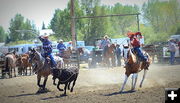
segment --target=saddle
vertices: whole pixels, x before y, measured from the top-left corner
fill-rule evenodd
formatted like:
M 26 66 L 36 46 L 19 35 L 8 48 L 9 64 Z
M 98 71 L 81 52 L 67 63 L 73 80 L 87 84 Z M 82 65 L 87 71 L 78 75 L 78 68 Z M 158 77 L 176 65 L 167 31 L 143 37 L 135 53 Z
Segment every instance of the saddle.
M 135 57 L 135 62 L 134 63 L 138 65 L 139 64 L 140 65 L 139 70 L 143 69 L 143 67 L 146 67 L 144 68 L 148 70 L 149 65 L 150 64 L 145 61 L 142 61 L 140 57 L 138 57 L 136 52 L 133 50 L 131 50 L 131 53 L 133 53 Z M 125 65 L 125 68 L 130 67 L 134 66 L 133 65 L 128 63 Z M 148 59 L 148 54 L 147 53 L 143 51 L 143 55 L 147 57 Z M 129 58 L 129 57 L 128 56 L 128 58 Z

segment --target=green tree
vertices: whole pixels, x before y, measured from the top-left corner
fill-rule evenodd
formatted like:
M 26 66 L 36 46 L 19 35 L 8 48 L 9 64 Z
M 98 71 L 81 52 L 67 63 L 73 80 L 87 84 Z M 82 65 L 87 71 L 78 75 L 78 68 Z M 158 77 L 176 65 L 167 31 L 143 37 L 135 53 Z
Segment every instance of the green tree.
M 68 37 L 71 37 L 70 26 L 70 14 L 68 9 L 67 8 L 63 10 L 57 9 L 56 8 L 55 13 L 51 21 L 51 27 L 53 31 L 54 31 L 57 38 L 60 38 L 65 40 L 69 40 L 72 39 Z
M 35 23 L 34 25 L 30 20 L 26 19 L 26 22 L 25 20 L 24 25 L 22 29 L 26 30 L 28 31 L 24 33 L 23 40 L 30 40 L 35 38 L 36 36 L 37 38 L 37 31 L 35 27 Z M 29 30 L 30 30 L 30 31 L 29 32 Z
M 5 42 L 7 34 L 5 32 L 2 26 L 0 26 L 0 42 Z
M 43 22 L 42 26 L 42 30 L 45 29 L 46 29 L 44 22 Z
M 50 25 L 51 23 L 51 28 L 55 33 L 56 37 L 59 38 L 64 39 L 66 41 L 71 40 L 71 31 L 70 27 L 71 25 L 70 10 L 70 1 L 68 4 L 68 7 L 63 10 L 57 9 L 56 8 L 55 13 L 52 19 Z M 83 11 L 81 9 L 79 5 L 79 0 L 76 0 L 75 3 L 75 16 L 78 17 L 83 15 Z M 76 25 L 77 31 L 75 32 L 81 34 L 81 30 L 83 26 L 82 21 L 83 20 L 76 20 Z
M 26 19 L 26 21 L 25 21 L 23 16 L 20 14 L 16 14 L 14 18 L 12 20 L 11 18 L 9 30 L 10 31 L 9 36 L 11 41 L 13 42 L 21 40 L 28 40 L 32 39 L 36 36 L 36 32 L 35 25 L 33 23 L 32 24 L 30 20 Z M 25 35 L 22 35 L 23 34 Z
M 180 5 L 177 0 L 172 0 L 160 2 L 159 0 L 149 0 L 148 2 L 143 4 L 143 8 L 142 8 L 144 19 L 147 20 L 147 21 L 153 28 L 155 32 L 155 33 L 162 32 L 172 33 L 172 34 L 176 32 L 178 27 L 178 22 L 180 19 L 180 14 L 179 16 L 180 9 L 179 7 Z
M 10 22 L 10 27 L 9 28 L 10 34 L 9 34 L 12 41 L 16 41 L 21 40 L 23 39 L 21 33 L 20 33 L 15 30 L 22 30 L 24 23 L 24 17 L 20 14 L 16 14 L 16 15 L 13 20 L 12 18 Z

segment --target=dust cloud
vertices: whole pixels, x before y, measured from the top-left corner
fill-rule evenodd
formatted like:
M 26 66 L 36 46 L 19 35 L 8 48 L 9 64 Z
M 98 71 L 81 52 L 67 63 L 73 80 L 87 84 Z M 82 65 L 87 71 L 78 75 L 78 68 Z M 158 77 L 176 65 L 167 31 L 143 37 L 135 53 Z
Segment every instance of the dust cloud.
M 85 86 L 94 87 L 95 85 L 96 89 L 99 85 L 99 88 L 103 87 L 103 85 L 116 85 L 120 88 L 121 87 L 123 82 L 124 82 L 125 76 L 125 70 L 123 67 L 119 67 L 111 68 L 108 69 L 104 67 L 98 67 L 100 68 L 87 69 L 83 69 L 80 71 L 81 75 L 80 74 L 77 83 L 80 87 L 87 87 Z M 179 81 L 180 76 L 179 75 L 175 75 L 173 74 L 177 74 L 178 71 L 180 74 L 180 70 L 176 69 L 178 65 L 176 66 L 160 65 L 152 64 L 147 72 L 146 77 L 143 83 L 143 88 L 150 88 L 156 86 L 163 86 L 170 82 L 177 81 Z M 139 88 L 140 82 L 142 80 L 143 74 L 145 72 L 141 71 L 142 72 L 138 73 L 138 79 L 137 81 L 136 88 Z M 132 75 L 130 75 L 126 84 L 126 87 L 131 87 L 132 77 Z

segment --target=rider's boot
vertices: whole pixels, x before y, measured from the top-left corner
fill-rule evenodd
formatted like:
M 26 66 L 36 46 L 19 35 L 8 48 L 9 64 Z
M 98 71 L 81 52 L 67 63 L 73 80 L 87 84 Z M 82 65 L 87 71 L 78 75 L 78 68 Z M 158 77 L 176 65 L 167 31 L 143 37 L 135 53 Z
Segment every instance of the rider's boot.
M 144 61 L 146 69 L 148 70 L 148 68 L 150 64 L 149 60 L 147 59 Z

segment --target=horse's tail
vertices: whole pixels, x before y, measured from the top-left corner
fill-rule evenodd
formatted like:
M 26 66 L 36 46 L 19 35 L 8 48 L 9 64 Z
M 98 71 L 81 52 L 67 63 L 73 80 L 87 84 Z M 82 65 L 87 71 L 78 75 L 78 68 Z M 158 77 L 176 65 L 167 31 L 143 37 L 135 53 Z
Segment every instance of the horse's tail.
M 6 57 L 5 62 L 5 70 L 6 72 L 9 71 L 9 65 L 8 67 L 9 62 L 8 64 L 9 60 L 8 57 Z

